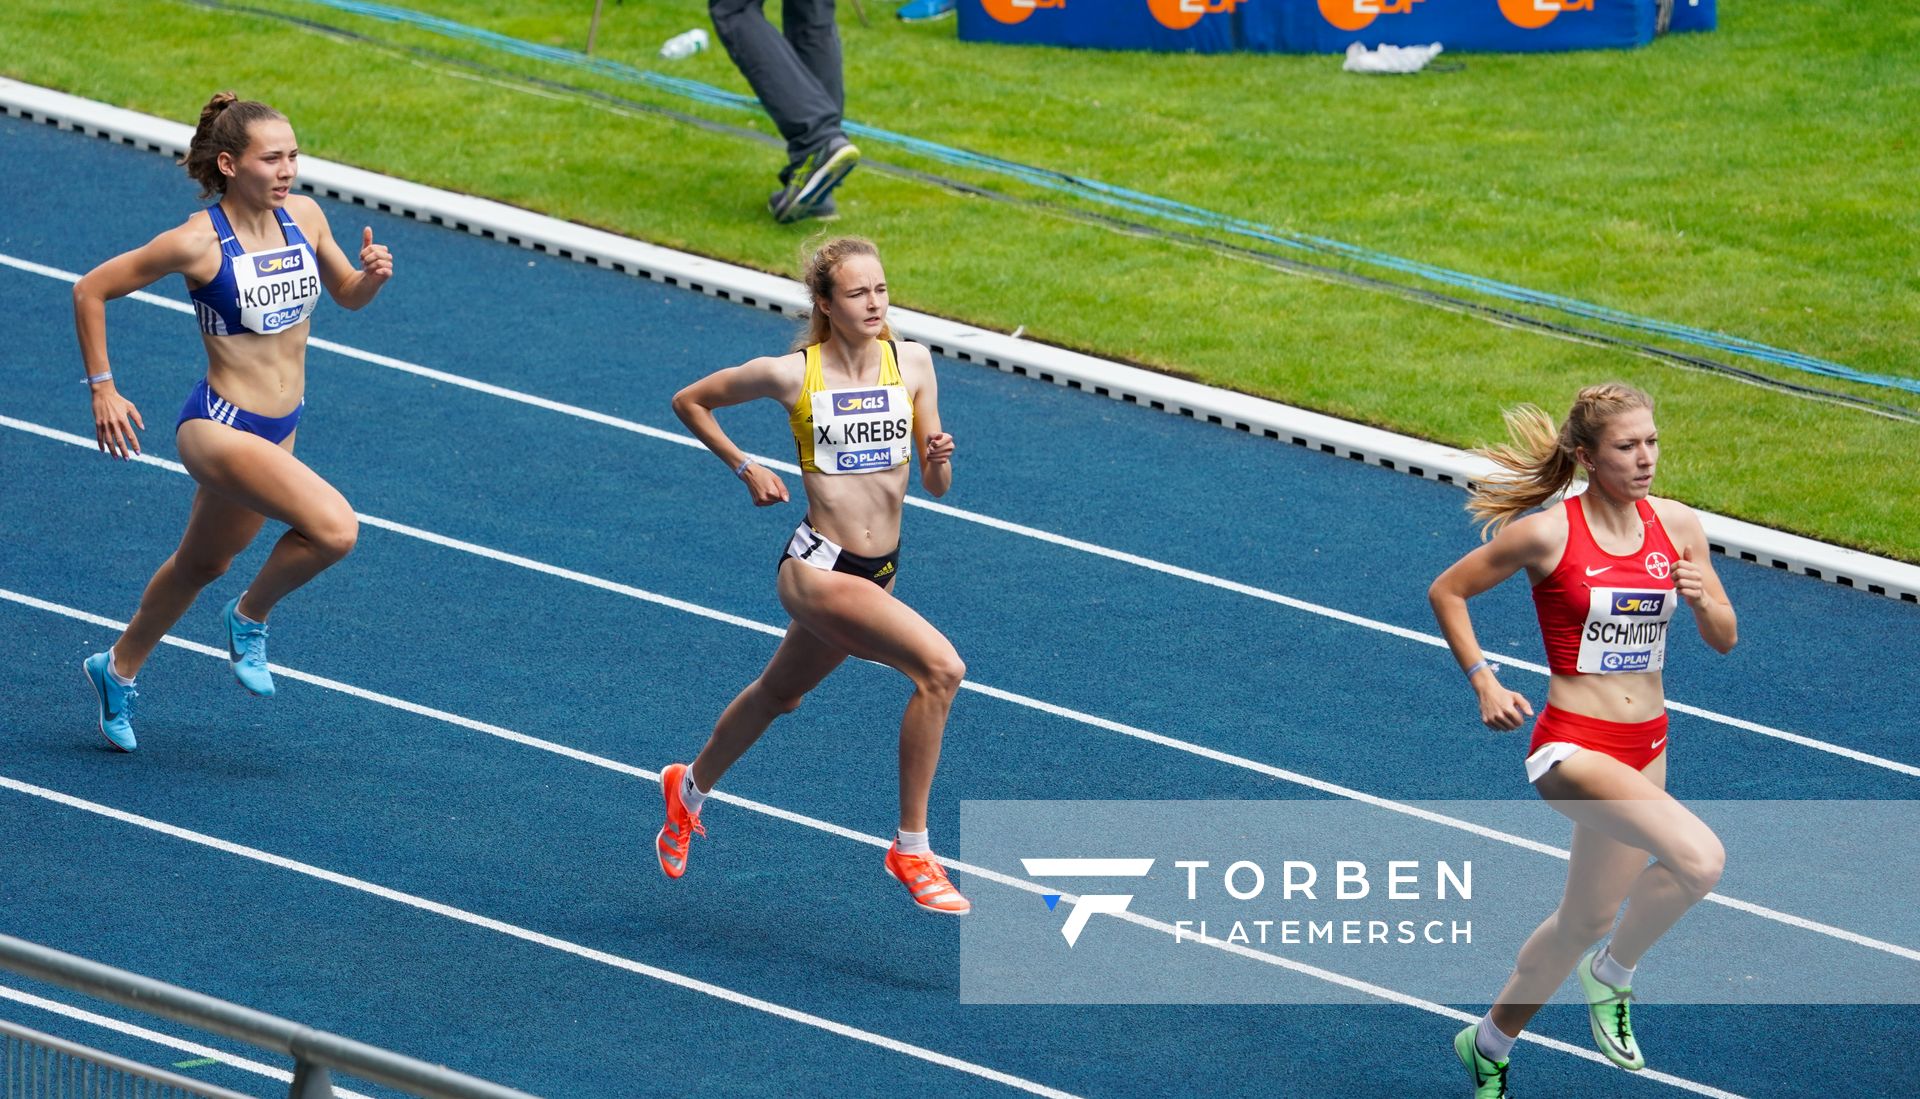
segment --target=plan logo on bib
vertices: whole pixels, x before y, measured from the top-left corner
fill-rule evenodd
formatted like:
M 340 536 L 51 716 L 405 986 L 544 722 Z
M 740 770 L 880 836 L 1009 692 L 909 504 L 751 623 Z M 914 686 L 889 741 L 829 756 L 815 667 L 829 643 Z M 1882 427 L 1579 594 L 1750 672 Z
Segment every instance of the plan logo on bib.
M 1175 30 L 1185 30 L 1194 26 L 1207 15 L 1220 14 L 1231 14 L 1248 0 L 1148 0 L 1148 6 L 1155 19 L 1165 27 Z
M 1064 9 L 1067 5 L 1067 0 L 981 0 L 982 6 L 988 15 L 1000 23 L 1011 25 L 1023 22 L 1039 9 Z
M 305 310 L 299 306 L 266 313 L 262 318 L 262 331 L 268 333 L 277 331 L 302 319 Z
M 1544 28 L 1562 13 L 1593 12 L 1595 0 L 1499 0 L 1499 7 L 1509 22 L 1523 29 L 1534 30 Z
M 1343 31 L 1354 32 L 1364 29 L 1370 25 L 1380 16 L 1409 14 L 1420 0 L 1318 0 L 1319 8 L 1323 17 L 1331 25 Z
M 859 472 L 871 469 L 884 469 L 891 468 L 893 463 L 893 450 L 886 447 L 852 450 L 842 450 L 835 459 L 839 469 L 843 472 Z
M 1621 652 L 1617 651 L 1603 654 L 1601 661 L 1601 670 L 1606 673 L 1644 672 L 1652 668 L 1652 653 L 1648 651 L 1633 651 Z

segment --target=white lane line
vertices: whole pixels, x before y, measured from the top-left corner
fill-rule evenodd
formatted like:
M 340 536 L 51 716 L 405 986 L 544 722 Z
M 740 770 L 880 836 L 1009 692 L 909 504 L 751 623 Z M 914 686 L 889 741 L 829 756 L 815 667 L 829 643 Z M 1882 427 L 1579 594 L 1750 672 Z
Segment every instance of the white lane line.
M 1444 638 L 1228 579 L 910 495 L 904 502 L 948 517 L 1152 571 L 1432 647 L 1446 649 Z M 689 436 L 397 359 L 319 338 L 309 338 L 309 345 L 349 358 L 701 451 L 704 444 Z M 1671 700 L 1667 708 L 1728 726 L 1920 778 L 1920 768 L 1756 722 Z M 0 253 L 0 265 L 68 282 L 78 281 L 79 275 Z M 1550 671 L 1545 665 L 1488 650 L 1486 655 L 1497 664 L 1546 676 Z M 142 291 L 129 297 L 178 312 L 193 313 L 187 304 Z M 798 477 L 798 466 L 769 456 L 754 456 L 758 463 Z
M 1563 860 L 1570 858 L 1567 850 L 1486 826 L 1209 749 L 1006 692 L 982 688 L 982 693 L 1063 717 L 1184 750 L 1381 809 Z M 269 664 L 273 674 L 482 733 L 651 782 L 659 781 L 658 773 L 499 726 L 277 664 Z M 1920 963 L 1920 951 L 1715 892 L 1705 900 L 1758 917 Z M 714 799 L 882 848 L 891 841 L 866 835 L 718 791 Z M 0 599 L 118 631 L 125 629 L 125 623 L 0 587 Z M 224 660 L 228 654 L 220 649 L 165 634 L 164 644 Z M 1042 894 L 1047 890 L 979 868 L 949 863 L 991 879 Z
M 0 774 L 0 787 L 292 872 L 648 978 L 1029 1093 L 1059 1099 L 1077 1099 L 1066 1092 L 926 1048 L 819 1016 L 672 971 L 564 940 L 486 916 L 251 847 L 94 802 Z
M 363 524 L 641 600 L 775 636 L 784 636 L 783 629 L 616 582 L 466 542 L 368 514 L 355 513 Z M 1720 723 L 1782 739 L 1889 770 L 1920 777 L 1919 767 L 1671 701 L 1668 708 Z M 97 451 L 97 441 L 1 414 L 0 426 Z M 1075 715 L 1070 711 L 968 681 L 962 687 L 1065 715 Z M 1107 729 L 1194 751 L 1198 746 L 1139 732 L 1128 727 L 1098 719 L 1086 719 Z M 185 475 L 187 470 L 180 463 L 141 454 L 134 461 Z M 1211 757 L 1224 761 L 1238 758 L 1215 752 Z
M 0 787 L 351 888 L 439 915 L 734 1002 L 1041 1095 L 1068 1096 L 1061 1092 L 1018 1078 L 664 970 L 280 856 L 0 775 Z M 1302 974 L 1388 1002 L 1413 1008 L 1461 1022 L 1474 1022 L 1476 1015 L 1331 971 L 1212 937 L 1196 938 L 1171 924 L 1133 913 L 1120 913 L 1121 919 L 1156 932 L 1214 947 L 1242 957 Z M 711 797 L 880 848 L 890 841 L 716 791 Z M 955 860 L 941 859 L 949 869 L 1042 896 L 1054 892 L 1035 883 Z M 1717 1099 L 1742 1099 L 1738 1094 L 1661 1072 L 1642 1069 L 1637 1076 Z M 1528 1032 L 1520 1035 L 1523 1040 L 1604 1066 L 1611 1065 L 1600 1053 Z M 624 765 L 613 768 L 631 773 L 650 774 Z M 1061 894 L 1062 898 L 1078 903 L 1077 895 Z
M 284 1083 L 292 1083 L 293 1072 L 136 1025 L 127 1023 L 62 1003 L 44 998 L 0 984 L 0 999 L 10 1000 L 65 1017 L 200 1057 L 213 1059 L 230 1066 Z M 332 1092 L 343 1099 L 371 1099 L 371 1097 L 336 1086 Z

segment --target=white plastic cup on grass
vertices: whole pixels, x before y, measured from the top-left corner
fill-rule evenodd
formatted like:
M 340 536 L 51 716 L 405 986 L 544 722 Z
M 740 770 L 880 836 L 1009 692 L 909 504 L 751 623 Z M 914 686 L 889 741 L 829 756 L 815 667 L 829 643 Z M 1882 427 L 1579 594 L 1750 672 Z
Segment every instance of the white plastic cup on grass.
M 679 60 L 709 48 L 709 36 L 703 28 L 695 28 L 674 36 L 666 41 L 660 49 L 659 54 L 663 59 Z

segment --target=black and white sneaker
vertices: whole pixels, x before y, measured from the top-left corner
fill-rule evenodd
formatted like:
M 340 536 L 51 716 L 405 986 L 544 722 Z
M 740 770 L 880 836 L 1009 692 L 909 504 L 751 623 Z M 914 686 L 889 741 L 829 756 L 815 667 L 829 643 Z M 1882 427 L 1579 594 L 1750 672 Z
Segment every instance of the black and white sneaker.
M 861 155 L 859 149 L 842 137 L 833 139 L 820 149 L 809 154 L 792 173 L 787 187 L 770 201 L 770 208 L 777 223 L 788 223 L 815 216 L 830 197 L 831 193 L 857 165 Z
M 832 196 L 828 195 L 816 205 L 813 211 L 809 216 L 814 219 L 823 221 L 838 219 L 837 206 Z M 778 219 L 782 201 L 787 196 L 789 189 L 784 189 L 771 195 L 768 200 L 768 208 Z

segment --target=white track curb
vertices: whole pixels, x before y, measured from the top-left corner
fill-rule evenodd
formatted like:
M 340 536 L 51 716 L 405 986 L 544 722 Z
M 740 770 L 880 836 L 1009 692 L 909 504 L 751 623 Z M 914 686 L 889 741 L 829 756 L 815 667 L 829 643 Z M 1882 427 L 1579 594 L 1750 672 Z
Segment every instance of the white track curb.
M 1202 420 L 1441 482 L 1465 486 L 1494 467 L 1468 452 L 1270 401 L 895 307 L 889 316 L 896 330 L 949 357 Z M 501 203 L 429 187 L 304 155 L 300 187 L 303 191 L 366 206 L 784 314 L 805 314 L 809 305 L 807 291 L 791 280 L 625 238 Z M 1920 604 L 1920 567 L 1713 514 L 1700 512 L 1710 543 L 1717 553 Z M 0 77 L 0 114 L 42 122 L 171 155 L 184 153 L 193 127 Z

